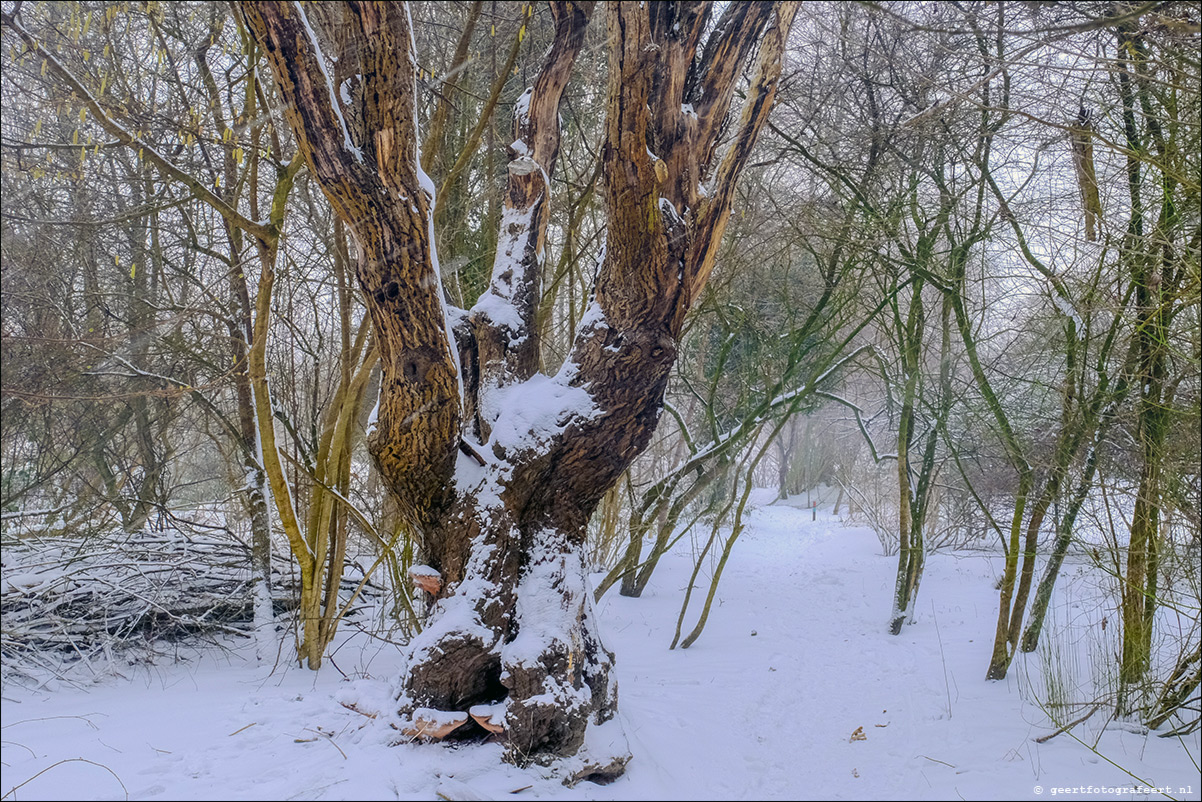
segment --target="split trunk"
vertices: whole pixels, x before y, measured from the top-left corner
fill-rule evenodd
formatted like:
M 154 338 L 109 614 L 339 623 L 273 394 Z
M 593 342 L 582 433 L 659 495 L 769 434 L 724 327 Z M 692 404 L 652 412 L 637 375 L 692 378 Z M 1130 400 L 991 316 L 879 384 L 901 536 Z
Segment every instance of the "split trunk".
M 411 642 L 398 700 L 403 729 L 417 737 L 470 732 L 500 736 L 510 762 L 554 764 L 566 781 L 614 778 L 630 758 L 617 720 L 611 657 L 598 636 L 583 554 L 587 522 L 602 497 L 649 442 L 658 420 L 685 315 L 711 273 L 737 180 L 772 104 L 794 3 L 729 3 L 704 44 L 710 3 L 609 3 L 605 9 L 610 75 L 601 154 L 608 237 L 588 312 L 577 328 L 569 357 L 555 376 L 539 375 L 538 313 L 553 170 L 559 145 L 558 105 L 594 9 L 591 2 L 552 2 L 555 39 L 535 80 L 517 104 L 502 218 L 490 286 L 470 311 L 448 309 L 434 249 L 433 186 L 419 165 L 412 22 L 403 4 L 349 2 L 340 7 L 342 29 L 353 32 L 337 63 L 353 62 L 358 85 L 335 92 L 318 37 L 299 3 L 247 2 L 241 5 L 249 27 L 266 52 L 308 169 L 352 234 L 358 254 L 357 272 L 379 344 L 383 377 L 370 449 L 424 557 L 414 581 L 432 593 L 428 626 Z M 717 147 L 739 77 L 758 42 L 759 54 L 729 148 Z

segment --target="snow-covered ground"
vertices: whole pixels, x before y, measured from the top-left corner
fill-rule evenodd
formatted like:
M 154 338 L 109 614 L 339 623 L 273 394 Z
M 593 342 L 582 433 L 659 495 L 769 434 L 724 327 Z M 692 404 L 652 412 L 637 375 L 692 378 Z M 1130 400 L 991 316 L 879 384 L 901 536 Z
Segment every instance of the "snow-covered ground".
M 386 710 L 397 661 L 395 647 L 356 634 L 339 647 L 330 665 L 317 674 L 294 667 L 259 668 L 249 646 L 230 652 L 180 652 L 181 662 L 137 667 L 83 689 L 52 683 L 36 693 L 8 683 L 3 691 L 3 799 L 899 799 L 1166 798 L 1132 786 L 1160 787 L 1172 799 L 1199 799 L 1199 734 L 1167 740 L 1107 721 L 1104 710 L 1066 734 L 1040 744 L 1033 739 L 1056 730 L 1039 704 L 1049 699 L 1042 671 L 1052 665 L 1070 686 L 1087 689 L 1099 679 L 1089 657 L 1106 654 L 1115 616 L 1090 593 L 1097 577 L 1083 566 L 1068 566 L 1051 626 L 1063 645 L 1017 659 L 1007 682 L 984 682 L 997 614 L 997 560 L 980 554 L 933 554 L 920 592 L 919 621 L 894 638 L 884 631 L 895 567 L 869 529 L 846 527 L 826 512 L 775 505 L 759 507 L 733 552 L 703 635 L 690 649 L 668 651 L 692 557 L 687 537 L 663 562 L 641 600 L 608 594 L 598 606 L 607 645 L 616 653 L 622 719 L 635 757 L 623 778 L 606 787 L 585 783 L 570 790 L 532 770 L 504 766 L 498 744 L 390 746 L 397 734 L 384 720 L 352 711 Z M 700 604 L 697 593 L 684 630 L 691 628 Z

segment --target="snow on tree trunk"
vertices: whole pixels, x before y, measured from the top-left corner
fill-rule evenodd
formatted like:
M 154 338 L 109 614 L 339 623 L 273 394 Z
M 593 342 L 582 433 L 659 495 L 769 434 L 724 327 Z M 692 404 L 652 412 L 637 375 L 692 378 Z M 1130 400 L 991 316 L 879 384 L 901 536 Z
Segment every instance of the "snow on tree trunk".
M 339 8 L 352 52 L 362 77 L 350 98 L 337 96 L 316 34 L 298 3 L 244 2 L 240 6 L 275 75 L 289 122 L 312 175 L 357 241 L 359 279 L 379 343 L 383 375 L 376 424 L 368 446 L 418 545 L 436 590 L 425 629 L 410 643 L 397 697 L 404 729 L 415 737 L 493 733 L 504 741 L 509 762 L 551 765 L 568 783 L 620 775 L 630 757 L 617 719 L 612 660 L 596 629 L 583 551 L 587 521 L 603 496 L 649 442 L 656 427 L 685 315 L 706 284 L 730 211 L 734 188 L 774 99 L 787 34 L 797 3 L 727 4 L 703 47 L 699 45 L 712 11 L 709 3 L 609 3 L 606 9 L 610 74 L 602 158 L 609 233 L 589 309 L 578 327 L 569 357 L 555 377 L 538 374 L 537 320 L 551 186 L 559 140 L 558 106 L 594 7 L 591 2 L 551 2 L 556 37 L 534 82 L 516 105 L 504 210 L 490 287 L 470 312 L 451 315 L 444 304 L 432 223 L 433 185 L 419 167 L 412 23 L 404 4 L 348 3 Z M 758 55 L 739 120 L 727 122 L 736 83 L 758 42 Z M 725 129 L 733 143 L 719 154 L 719 133 Z
M 270 517 L 268 513 L 268 498 L 269 490 L 264 472 L 258 465 L 248 479 L 251 484 L 252 512 L 251 578 L 253 625 L 257 661 L 264 662 L 274 659 L 278 645 L 276 636 L 271 581 L 272 562 Z

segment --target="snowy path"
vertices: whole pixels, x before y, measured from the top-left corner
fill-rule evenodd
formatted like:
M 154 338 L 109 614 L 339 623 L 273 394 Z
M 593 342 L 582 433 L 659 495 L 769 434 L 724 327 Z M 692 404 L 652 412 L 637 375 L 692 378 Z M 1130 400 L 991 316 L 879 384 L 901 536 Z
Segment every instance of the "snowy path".
M 386 746 L 394 731 L 337 704 L 353 697 L 364 709 L 388 707 L 388 681 L 397 668 L 394 649 L 355 636 L 333 658 L 353 683 L 333 671 L 266 670 L 246 665 L 239 656 L 189 655 L 186 663 L 129 669 L 127 679 L 33 695 L 12 685 L 3 692 L 3 794 L 28 779 L 12 799 L 125 799 L 164 799 L 431 799 L 546 798 L 579 799 L 1034 799 L 1036 787 L 1133 785 L 1134 780 L 1067 736 L 1037 746 L 1031 738 L 1051 731 L 1040 709 L 1024 701 L 1017 681 L 983 682 L 997 602 L 992 561 L 982 556 L 934 555 L 919 600 L 920 621 L 895 638 L 883 631 L 895 566 L 868 530 L 844 527 L 827 514 L 769 505 L 756 510 L 727 567 L 705 631 L 691 649 L 668 651 L 691 561 L 689 543 L 665 558 L 643 599 L 625 599 L 612 592 L 598 606 L 608 647 L 617 652 L 622 714 L 635 756 L 625 777 L 607 788 L 585 783 L 570 791 L 531 772 L 499 765 L 499 746 Z M 1146 781 L 1173 786 L 1174 798 L 1199 799 L 1197 733 L 1182 744 L 1111 729 L 1101 734 L 1099 750 Z M 1086 609 L 1079 613 L 1085 626 L 1105 611 Z M 702 603 L 696 597 L 685 624 L 690 629 Z M 1075 797 L 1118 799 L 1134 797 L 1111 792 Z M 1093 720 L 1076 731 L 1093 743 Z M 850 739 L 862 727 L 866 740 Z
M 678 744 L 674 765 L 652 767 L 666 797 L 709 798 L 902 797 L 921 792 L 922 771 L 940 764 L 908 765 L 914 725 L 946 716 L 942 678 L 926 676 L 907 638 L 895 639 L 882 635 L 892 578 L 875 540 L 825 519 L 812 524 L 807 513 L 788 507 L 761 508 L 733 551 L 705 633 L 690 649 L 665 654 L 637 647 L 624 627 L 610 637 L 622 657 L 623 700 L 640 722 L 632 734 L 648 746 Z M 609 615 L 620 619 L 624 613 L 643 623 L 654 613 L 674 621 L 686 575 L 683 561 L 673 572 L 656 577 L 655 595 L 642 601 L 610 599 Z M 643 624 L 645 631 L 672 631 L 662 620 L 658 626 Z M 855 729 L 862 728 L 868 740 L 850 742 Z M 632 763 L 631 772 L 636 778 L 646 767 Z M 698 610 L 690 610 L 689 627 Z

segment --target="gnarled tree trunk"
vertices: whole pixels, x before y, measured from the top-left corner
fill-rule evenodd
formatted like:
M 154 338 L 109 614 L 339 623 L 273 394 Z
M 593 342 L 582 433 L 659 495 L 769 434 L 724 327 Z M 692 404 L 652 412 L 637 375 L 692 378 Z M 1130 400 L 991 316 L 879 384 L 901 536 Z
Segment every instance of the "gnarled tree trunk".
M 432 187 L 419 166 L 411 21 L 404 4 L 347 2 L 343 21 L 353 32 L 353 54 L 362 78 L 348 104 L 332 84 L 318 41 L 299 3 L 244 2 L 246 21 L 269 57 L 302 153 L 336 212 L 356 237 L 359 278 L 378 338 L 383 375 L 376 427 L 368 443 L 385 481 L 395 494 L 427 562 L 417 578 L 435 595 L 428 626 L 411 642 L 398 702 L 408 732 L 432 734 L 460 721 L 501 734 L 510 762 L 556 764 L 566 781 L 617 776 L 629 758 L 617 720 L 612 661 L 597 632 L 583 556 L 586 523 L 602 496 L 647 445 L 658 421 L 684 318 L 711 273 L 737 181 L 772 104 L 795 3 L 730 3 L 702 48 L 711 4 L 697 2 L 609 3 L 606 9 L 610 74 L 602 158 L 609 234 L 590 309 L 578 326 L 570 356 L 555 377 L 538 374 L 537 320 L 552 176 L 559 144 L 558 104 L 594 8 L 590 2 L 551 2 L 556 38 L 534 83 L 516 106 L 505 204 L 491 285 L 470 312 L 453 314 L 444 304 L 431 223 Z M 717 147 L 738 79 L 757 41 L 760 52 L 730 147 Z

